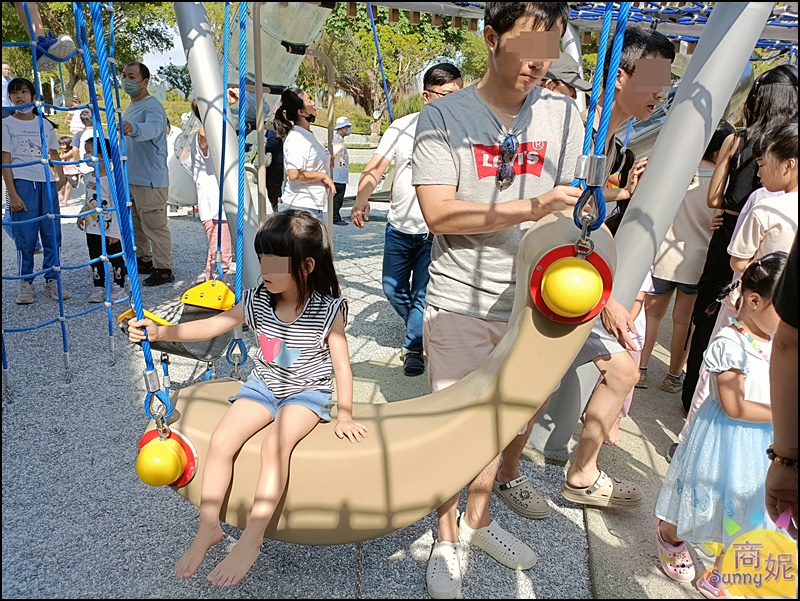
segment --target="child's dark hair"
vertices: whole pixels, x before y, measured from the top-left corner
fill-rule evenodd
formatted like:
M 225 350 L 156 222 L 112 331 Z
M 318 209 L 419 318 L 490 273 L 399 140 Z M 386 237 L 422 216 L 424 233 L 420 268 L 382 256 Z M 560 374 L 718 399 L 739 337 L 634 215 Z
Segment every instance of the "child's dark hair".
M 93 149 L 93 153 L 100 156 L 111 158 L 110 151 L 110 141 L 106 138 L 98 138 L 99 142 L 99 148 L 95 148 L 94 144 L 95 138 L 93 137 L 88 137 L 84 143 L 84 147 L 87 144 L 92 144 Z
M 797 67 L 790 65 L 781 65 L 761 74 L 754 82 L 743 105 L 742 112 L 745 129 L 738 131 L 737 136 L 740 142 L 732 160 L 734 166 L 739 167 L 743 157 L 744 149 L 759 140 L 770 127 L 791 120 L 796 122 L 798 109 L 798 76 Z
M 309 295 L 315 291 L 336 298 L 340 297 L 340 287 L 334 266 L 332 253 L 323 224 L 306 211 L 290 210 L 275 214 L 266 221 L 256 235 L 254 243 L 256 255 L 271 255 L 290 258 L 292 276 L 298 288 L 298 310 L 302 307 Z M 313 271 L 305 278 L 303 272 L 304 260 L 312 257 L 316 263 Z M 273 297 L 273 307 L 277 300 Z
M 769 153 L 782 162 L 793 158 L 798 159 L 798 123 L 794 121 L 777 124 L 771 127 L 754 143 L 753 154 L 754 158 L 763 158 Z
M 719 151 L 725 139 L 736 131 L 733 125 L 726 121 L 722 120 L 715 131 L 704 153 L 703 158 L 705 160 L 711 161 L 715 152 Z
M 23 89 L 27 89 L 31 96 L 33 102 L 36 102 L 36 91 L 33 83 L 28 79 L 20 77 L 17 77 L 12 79 L 8 82 L 7 91 L 9 98 L 13 93 Z M 58 126 L 42 114 L 43 119 L 52 125 L 55 130 Z M 34 106 L 31 112 L 35 115 L 39 115 L 39 111 L 38 107 Z
M 301 88 L 294 87 L 288 88 L 281 94 L 281 101 L 280 105 L 276 111 L 274 121 L 274 128 L 278 137 L 282 140 L 284 140 L 293 127 L 298 118 L 298 111 L 303 109 L 305 105 L 302 95 L 305 93 Z
M 59 145 L 63 144 L 67 146 L 67 150 L 71 149 L 72 147 L 71 143 L 73 138 L 69 136 L 64 135 L 59 138 Z
M 742 291 L 754 292 L 763 298 L 770 300 L 775 286 L 788 260 L 788 252 L 778 251 L 769 254 L 749 264 L 742 274 L 741 278 L 731 283 L 723 289 L 717 299 L 716 303 L 712 303 L 706 310 L 706 315 L 712 315 L 718 303 L 727 297 L 734 290 L 741 286 Z
M 191 109 L 193 113 L 202 124 L 202 121 L 198 105 L 197 100 L 195 97 L 191 102 Z
M 529 18 L 538 23 L 544 25 L 544 29 L 548 30 L 556 24 L 560 24 L 560 33 L 562 38 L 569 22 L 569 3 L 565 2 L 487 2 L 485 6 L 484 21 L 485 26 L 491 26 L 496 33 L 501 37 L 509 31 L 513 29 L 519 18 Z

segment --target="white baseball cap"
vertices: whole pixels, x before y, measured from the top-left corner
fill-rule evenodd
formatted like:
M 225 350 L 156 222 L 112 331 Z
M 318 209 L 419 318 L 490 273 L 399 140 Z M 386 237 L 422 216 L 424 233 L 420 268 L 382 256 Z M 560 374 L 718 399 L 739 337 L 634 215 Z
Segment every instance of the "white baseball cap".
M 352 124 L 346 116 L 342 116 L 337 119 L 335 125 L 335 129 L 338 129 L 349 126 L 352 127 Z

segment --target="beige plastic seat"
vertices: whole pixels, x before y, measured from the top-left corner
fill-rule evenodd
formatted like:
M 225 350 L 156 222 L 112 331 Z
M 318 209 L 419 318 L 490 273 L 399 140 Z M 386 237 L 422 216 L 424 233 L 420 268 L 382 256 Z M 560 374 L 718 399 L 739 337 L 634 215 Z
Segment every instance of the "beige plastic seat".
M 560 214 L 539 221 L 524 237 L 518 255 L 518 280 L 514 308 L 508 332 L 482 367 L 447 389 L 418 398 L 387 404 L 354 404 L 354 418 L 371 429 L 367 440 L 356 444 L 335 437 L 334 422 L 317 426 L 294 450 L 287 491 L 265 536 L 288 542 L 317 545 L 350 543 L 378 537 L 416 522 L 463 487 L 509 443 L 554 390 L 586 340 L 595 320 L 577 325 L 564 325 L 549 320 L 532 305 L 529 290 L 531 271 L 542 255 L 558 246 L 574 243 L 579 233 L 570 216 Z M 191 440 L 200 455 L 197 476 L 177 492 L 199 505 L 203 465 L 211 433 L 229 406 L 228 398 L 237 392 L 241 382 L 220 380 L 197 384 L 179 391 L 176 407 L 181 417 L 172 425 Z M 266 429 L 249 439 L 235 460 L 232 483 L 220 518 L 232 526 L 244 529 L 252 506 L 260 464 L 260 450 Z M 614 270 L 616 262 L 613 240 L 605 227 L 593 234 L 597 251 Z

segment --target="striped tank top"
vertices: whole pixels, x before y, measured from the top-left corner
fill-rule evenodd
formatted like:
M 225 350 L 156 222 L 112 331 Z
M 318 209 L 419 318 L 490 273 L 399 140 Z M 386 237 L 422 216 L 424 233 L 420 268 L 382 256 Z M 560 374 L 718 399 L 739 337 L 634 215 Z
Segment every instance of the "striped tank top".
M 282 322 L 276 315 L 271 305 L 271 294 L 263 284 L 243 292 L 243 311 L 246 322 L 257 338 L 257 349 L 254 361 L 254 372 L 279 399 L 308 390 L 316 390 L 333 393 L 333 370 L 327 338 L 337 314 L 341 310 L 345 324 L 347 319 L 347 301 L 341 298 L 334 298 L 317 292 L 313 292 L 301 314 L 291 323 Z

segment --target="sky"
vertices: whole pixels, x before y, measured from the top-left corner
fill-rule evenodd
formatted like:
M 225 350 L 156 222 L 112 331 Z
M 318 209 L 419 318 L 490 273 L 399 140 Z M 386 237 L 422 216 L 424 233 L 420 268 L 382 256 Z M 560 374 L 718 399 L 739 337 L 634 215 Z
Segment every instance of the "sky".
M 181 66 L 186 64 L 186 60 L 180 36 L 176 27 L 174 28 L 173 35 L 173 49 L 168 52 L 150 53 L 145 54 L 142 61 L 152 73 L 156 73 L 160 66 L 167 65 L 171 62 L 177 66 Z

